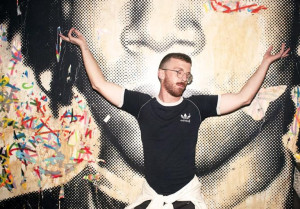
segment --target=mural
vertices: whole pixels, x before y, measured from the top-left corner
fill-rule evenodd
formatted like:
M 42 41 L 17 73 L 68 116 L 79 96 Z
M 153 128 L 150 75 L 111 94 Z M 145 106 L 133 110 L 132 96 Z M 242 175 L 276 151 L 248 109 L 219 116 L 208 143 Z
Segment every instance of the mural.
M 11 58 L 4 56 L 1 65 L 6 68 L 8 73 L 2 74 L 1 85 L 2 89 L 1 94 L 1 125 L 2 129 L 1 134 L 1 138 L 4 145 L 1 148 L 1 161 L 2 165 L 1 184 L 1 199 L 17 195 L 63 184 L 67 182 L 77 173 L 81 170 L 89 163 L 93 163 L 106 162 L 97 158 L 100 144 L 97 139 L 100 134 L 88 108 L 84 99 L 79 95 L 74 95 L 71 105 L 60 109 L 58 118 L 54 118 L 49 107 L 49 98 L 36 86 L 33 72 L 21 64 L 22 58 L 20 41 L 17 36 L 12 43 Z M 4 42 L 1 49 L 1 54 L 5 55 L 10 54 L 4 50 L 8 48 L 8 43 Z
M 0 6 L 0 102 L 0 139 L 0 205 L 5 208 L 123 208 L 135 199 L 141 189 L 144 173 L 143 153 L 138 125 L 133 117 L 113 106 L 92 89 L 83 66 L 80 50 L 75 46 L 61 41 L 59 34 L 66 34 L 71 27 L 79 29 L 87 39 L 90 48 L 107 79 L 127 88 L 145 92 L 154 96 L 158 93 L 159 83 L 157 76 L 158 65 L 163 56 L 170 52 L 181 52 L 189 54 L 193 60 L 192 72 L 194 79 L 184 96 L 195 94 L 217 94 L 238 91 L 257 68 L 266 49 L 272 44 L 277 52 L 284 41 L 292 50 L 290 57 L 272 64 L 262 87 L 251 105 L 232 114 L 207 119 L 201 124 L 196 151 L 196 172 L 203 185 L 203 193 L 209 208 L 289 208 L 292 203 L 292 184 L 294 161 L 300 161 L 299 146 L 300 104 L 299 25 L 299 6 L 297 1 L 253 0 L 236 1 L 206 0 L 193 1 L 145 0 L 94 1 L 58 0 L 53 1 L 39 0 L 3 1 Z

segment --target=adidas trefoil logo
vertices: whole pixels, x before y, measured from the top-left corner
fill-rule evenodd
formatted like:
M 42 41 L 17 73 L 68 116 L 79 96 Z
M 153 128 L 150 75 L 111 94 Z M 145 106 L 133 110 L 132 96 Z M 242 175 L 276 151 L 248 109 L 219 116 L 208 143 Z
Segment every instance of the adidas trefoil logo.
M 185 114 L 181 115 L 181 120 L 179 121 L 183 122 L 187 122 L 190 123 L 190 120 L 191 116 L 189 112 L 188 116 L 185 112 Z

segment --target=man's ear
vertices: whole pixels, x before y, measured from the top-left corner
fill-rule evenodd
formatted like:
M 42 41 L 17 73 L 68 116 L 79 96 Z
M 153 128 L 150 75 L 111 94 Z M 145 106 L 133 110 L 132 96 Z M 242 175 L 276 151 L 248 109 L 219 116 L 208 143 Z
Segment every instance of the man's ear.
M 165 77 L 165 71 L 160 69 L 158 71 L 158 78 L 160 81 L 164 79 Z

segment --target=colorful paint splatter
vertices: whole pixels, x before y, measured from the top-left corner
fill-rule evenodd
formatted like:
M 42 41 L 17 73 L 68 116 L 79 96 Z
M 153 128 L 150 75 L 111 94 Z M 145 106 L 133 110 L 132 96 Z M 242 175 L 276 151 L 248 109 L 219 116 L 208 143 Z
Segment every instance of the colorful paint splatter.
M 60 60 L 61 50 L 62 40 L 60 36 L 58 35 L 61 34 L 61 30 L 60 26 L 58 27 L 57 28 L 57 35 L 56 50 L 56 58 L 58 63 Z
M 212 11 L 224 13 L 246 12 L 254 14 L 260 12 L 261 10 L 265 10 L 268 8 L 262 5 L 258 5 L 257 3 L 248 4 L 247 2 L 235 1 L 225 1 L 209 0 L 208 2 L 203 4 L 203 6 L 206 12 L 211 11 Z
M 67 176 L 74 176 L 74 172 L 77 172 L 79 166 L 84 166 L 88 163 L 96 163 L 102 160 L 97 159 L 97 141 L 91 139 L 99 138 L 99 133 L 92 117 L 83 98 L 77 95 L 74 97 L 72 107 L 65 107 L 61 109 L 60 117 L 54 118 L 50 110 L 48 97 L 38 89 L 33 79 L 33 74 L 20 63 L 22 61 L 21 46 L 19 41 L 14 40 L 11 53 L 11 58 L 5 61 L 9 73 L 1 75 L 0 84 L 2 90 L 0 94 L 1 110 L 0 126 L 2 127 L 1 133 L 0 154 L 1 169 L 0 178 L 0 192 L 5 189 L 13 193 L 21 194 L 25 192 L 35 191 L 39 188 L 42 189 L 46 187 L 60 185 L 66 182 Z M 28 179 L 30 179 L 31 185 L 27 185 Z M 60 198 L 63 198 L 63 192 L 61 192 Z M 58 182 L 53 180 L 58 178 Z M 31 183 L 35 181 L 35 186 Z
M 2 23 L 0 26 L 0 40 L 3 41 L 7 41 L 7 37 L 6 34 L 7 36 L 6 28 Z

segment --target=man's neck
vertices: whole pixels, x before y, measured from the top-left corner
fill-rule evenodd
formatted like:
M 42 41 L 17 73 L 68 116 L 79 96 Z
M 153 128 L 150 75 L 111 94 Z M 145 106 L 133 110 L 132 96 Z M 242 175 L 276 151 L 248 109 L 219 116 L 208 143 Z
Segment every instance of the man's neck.
M 173 103 L 178 102 L 181 98 L 181 96 L 177 97 L 175 97 L 169 94 L 168 92 L 160 90 L 160 93 L 159 91 L 158 97 L 162 102 L 167 103 Z

